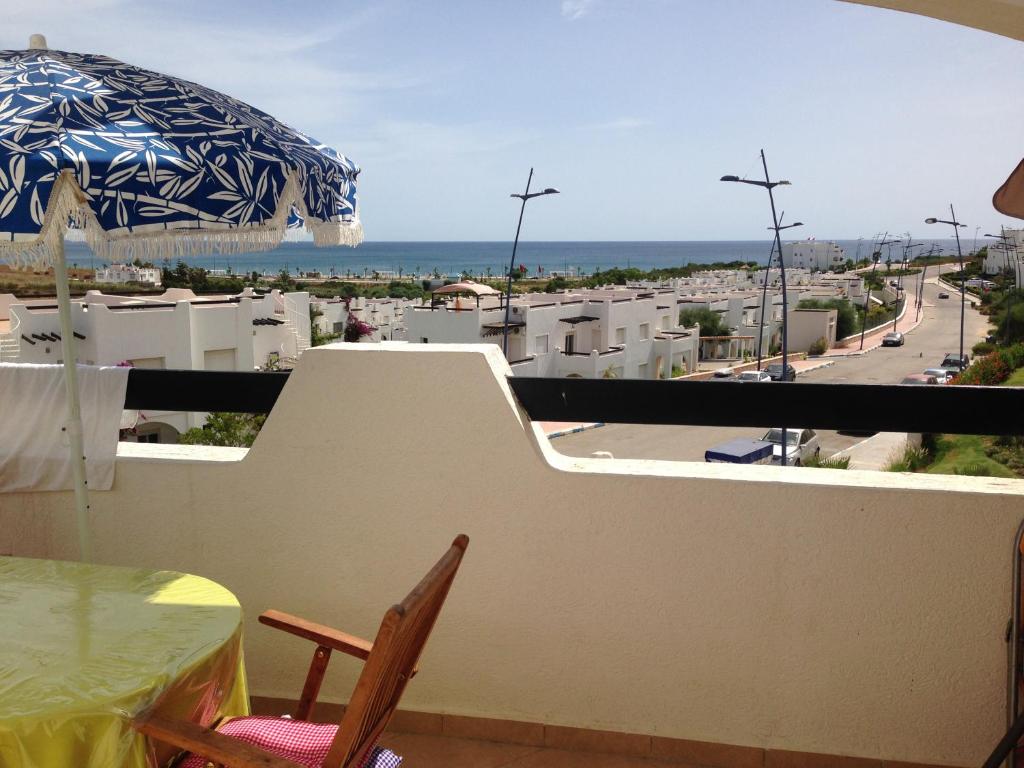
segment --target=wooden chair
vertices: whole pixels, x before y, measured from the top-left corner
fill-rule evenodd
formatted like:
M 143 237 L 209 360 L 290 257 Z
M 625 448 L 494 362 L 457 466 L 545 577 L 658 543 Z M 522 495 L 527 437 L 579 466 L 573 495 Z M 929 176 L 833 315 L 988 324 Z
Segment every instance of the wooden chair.
M 468 536 L 459 535 L 444 555 L 400 604 L 392 606 L 386 613 L 373 643 L 278 611 L 267 611 L 259 617 L 259 622 L 313 641 L 317 644 L 294 719 L 284 718 L 236 718 L 219 727 L 226 728 L 232 724 L 269 726 L 285 733 L 282 750 L 275 744 L 265 749 L 243 741 L 244 735 L 233 736 L 193 723 L 170 720 L 153 711 L 142 715 L 132 723 L 137 730 L 156 740 L 171 744 L 214 763 L 234 768 L 360 768 L 366 763 L 395 710 L 410 678 L 416 673 L 416 665 L 449 590 L 468 544 Z M 336 650 L 366 661 L 339 726 L 304 723 L 311 715 L 331 653 Z M 280 756 L 290 753 L 288 740 L 304 740 L 315 727 L 327 753 L 320 763 L 310 758 L 302 763 Z

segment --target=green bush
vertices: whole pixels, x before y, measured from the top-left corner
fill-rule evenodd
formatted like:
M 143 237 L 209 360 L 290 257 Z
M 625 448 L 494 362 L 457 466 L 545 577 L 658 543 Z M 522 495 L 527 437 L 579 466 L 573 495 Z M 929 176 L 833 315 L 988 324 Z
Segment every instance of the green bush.
M 907 446 L 903 453 L 895 458 L 885 467 L 885 471 L 892 472 L 917 472 L 931 464 L 932 456 L 924 447 Z
M 972 476 L 987 477 L 993 475 L 990 467 L 980 464 L 970 464 L 963 467 L 958 467 L 954 470 L 956 475 L 965 476 Z
M 972 348 L 973 355 L 977 357 L 987 355 L 994 351 L 995 345 L 986 341 L 982 341 L 975 344 Z
M 1009 347 L 998 349 L 989 354 L 978 358 L 964 371 L 953 380 L 953 384 L 970 385 L 993 386 L 1003 383 L 1017 368 L 1024 366 L 1024 344 L 1016 344 Z
M 829 348 L 828 340 L 823 337 L 821 337 L 810 345 L 808 349 L 808 355 L 823 355 Z
M 804 464 L 805 467 L 817 468 L 836 469 L 845 470 L 849 468 L 850 460 L 850 456 L 835 456 L 823 458 L 819 454 L 810 457 Z
M 805 299 L 798 303 L 797 309 L 837 309 L 836 338 L 841 339 L 859 331 L 858 313 L 850 302 L 844 299 L 831 299 L 826 301 L 809 299 Z
M 685 309 L 680 312 L 679 319 L 679 324 L 684 327 L 691 327 L 699 323 L 701 337 L 720 336 L 729 335 L 729 330 L 719 314 L 709 309 L 702 308 L 698 309 Z

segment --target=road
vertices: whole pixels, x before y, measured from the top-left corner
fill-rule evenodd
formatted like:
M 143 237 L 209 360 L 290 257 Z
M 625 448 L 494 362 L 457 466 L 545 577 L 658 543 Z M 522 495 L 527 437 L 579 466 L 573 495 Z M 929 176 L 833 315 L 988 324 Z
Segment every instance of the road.
M 922 323 L 906 335 L 906 344 L 901 347 L 878 348 L 862 355 L 835 357 L 835 365 L 800 374 L 796 382 L 888 384 L 898 384 L 906 375 L 939 365 L 946 353 L 959 351 L 960 304 L 958 294 L 938 286 L 936 279 L 930 276 L 925 281 Z M 556 450 L 568 456 L 587 457 L 598 451 L 608 451 L 617 458 L 702 461 L 706 449 L 734 437 L 760 437 L 765 430 L 758 428 L 735 428 L 687 426 L 609 424 L 604 426 L 552 439 L 551 444 Z M 972 346 L 987 334 L 988 320 L 968 305 L 965 312 L 964 349 L 969 353 Z M 863 438 L 822 430 L 818 432 L 823 456 L 827 456 L 849 447 Z M 906 289 L 911 297 L 915 295 L 918 276 L 905 278 Z M 950 293 L 950 299 L 937 299 L 938 293 L 944 290 Z M 910 318 L 915 312 L 912 297 L 906 317 Z

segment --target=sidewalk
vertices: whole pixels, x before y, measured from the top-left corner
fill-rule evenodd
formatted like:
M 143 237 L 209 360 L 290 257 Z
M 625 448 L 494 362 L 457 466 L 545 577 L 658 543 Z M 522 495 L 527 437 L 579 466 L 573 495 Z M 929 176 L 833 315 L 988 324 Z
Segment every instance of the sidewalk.
M 918 445 L 920 441 L 920 435 L 910 435 L 903 433 L 880 432 L 836 454 L 835 457 L 849 456 L 850 460 L 849 469 L 884 471 L 889 464 L 901 456 L 909 445 Z
M 842 357 L 863 354 L 881 346 L 882 337 L 894 330 L 891 323 L 869 332 L 865 335 L 863 351 L 860 347 L 860 339 L 859 335 L 848 339 L 826 352 L 824 357 Z M 924 319 L 924 308 L 928 304 L 923 304 L 919 319 L 915 303 L 908 301 L 905 305 L 902 313 L 897 320 L 896 330 L 905 334 L 910 332 L 917 328 Z

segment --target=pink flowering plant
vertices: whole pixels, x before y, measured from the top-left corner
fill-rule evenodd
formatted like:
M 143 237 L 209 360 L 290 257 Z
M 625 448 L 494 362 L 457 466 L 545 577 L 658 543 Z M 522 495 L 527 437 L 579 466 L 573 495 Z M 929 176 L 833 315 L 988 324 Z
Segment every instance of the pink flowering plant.
M 364 321 L 357 319 L 354 315 L 350 313 L 343 332 L 343 338 L 345 342 L 358 342 L 362 337 L 371 335 L 377 328 Z

